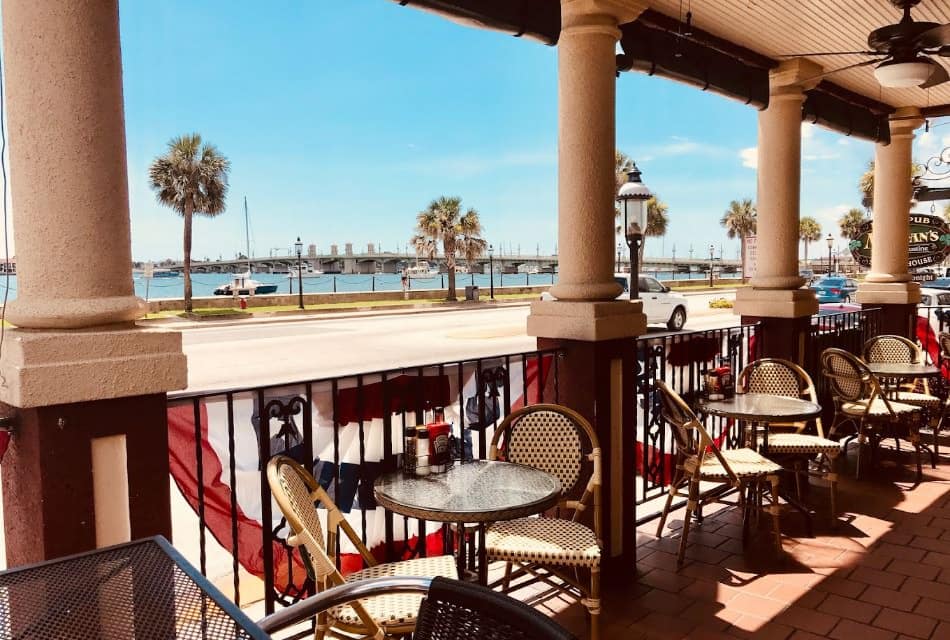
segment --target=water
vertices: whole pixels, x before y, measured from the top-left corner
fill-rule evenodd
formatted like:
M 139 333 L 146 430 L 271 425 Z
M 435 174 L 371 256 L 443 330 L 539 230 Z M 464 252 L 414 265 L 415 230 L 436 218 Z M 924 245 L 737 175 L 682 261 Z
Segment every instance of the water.
M 401 291 L 401 274 L 312 274 L 303 276 L 303 288 L 305 293 L 355 292 L 362 291 Z M 145 299 L 179 298 L 183 297 L 183 278 L 153 278 L 149 283 L 137 273 L 134 277 L 135 294 Z M 557 281 L 557 274 L 505 274 L 495 273 L 494 278 L 494 287 L 549 285 Z M 195 297 L 212 296 L 214 289 L 231 281 L 232 274 L 206 273 L 197 273 L 192 275 L 193 293 Z M 460 294 L 465 286 L 474 284 L 480 287 L 483 295 L 487 294 L 490 284 L 490 274 L 458 274 L 455 281 Z M 448 279 L 446 273 L 434 276 L 411 278 L 411 290 L 440 289 L 446 287 Z M 662 271 L 658 272 L 651 271 L 643 273 L 665 281 L 694 280 L 699 283 L 708 280 L 708 276 L 701 273 L 682 274 Z M 287 274 L 253 274 L 254 279 L 263 283 L 278 283 L 278 293 L 285 294 L 291 292 L 291 282 Z M 16 277 L 9 277 L 9 299 L 16 299 Z M 297 294 L 297 277 L 292 280 L 292 291 Z M 4 278 L 0 276 L 0 296 L 6 283 Z M 738 278 L 737 274 L 723 274 L 722 278 Z

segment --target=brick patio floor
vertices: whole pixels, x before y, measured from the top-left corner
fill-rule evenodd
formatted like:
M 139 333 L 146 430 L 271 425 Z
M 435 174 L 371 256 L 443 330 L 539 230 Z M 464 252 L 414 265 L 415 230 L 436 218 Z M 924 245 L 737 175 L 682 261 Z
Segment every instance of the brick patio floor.
M 924 481 L 915 487 L 912 474 L 905 468 L 880 468 L 869 479 L 858 482 L 844 473 L 839 484 L 839 525 L 833 529 L 829 520 L 825 487 L 812 486 L 808 502 L 815 507 L 814 538 L 805 537 L 801 515 L 789 511 L 783 515 L 784 553 L 780 558 L 771 544 L 768 516 L 749 550 L 743 553 L 738 515 L 734 508 L 708 509 L 704 522 L 691 528 L 686 565 L 676 573 L 675 556 L 683 513 L 673 513 L 663 539 L 655 538 L 655 522 L 638 529 L 637 580 L 626 587 L 606 589 L 601 636 L 606 639 L 751 638 L 773 640 L 825 638 L 868 640 L 903 638 L 950 638 L 950 459 L 943 457 L 937 469 L 924 468 Z M 555 597 L 538 605 L 581 638 L 588 638 L 586 614 L 579 604 Z

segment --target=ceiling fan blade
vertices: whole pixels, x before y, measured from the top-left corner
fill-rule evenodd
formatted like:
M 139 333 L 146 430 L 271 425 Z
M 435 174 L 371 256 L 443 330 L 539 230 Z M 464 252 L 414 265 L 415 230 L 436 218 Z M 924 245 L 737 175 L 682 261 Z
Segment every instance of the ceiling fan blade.
M 948 73 L 947 69 L 940 64 L 935 62 L 934 65 L 934 70 L 928 80 L 918 87 L 925 89 L 933 87 L 948 81 L 950 81 L 950 73 Z
M 814 57 L 821 56 L 844 55 L 865 55 L 884 56 L 888 55 L 887 53 L 867 50 L 869 51 L 852 51 L 830 52 L 812 52 L 808 53 L 786 54 L 775 56 L 779 58 Z
M 932 28 L 920 34 L 915 40 L 915 46 L 918 48 L 929 48 L 944 47 L 950 45 L 950 24 L 944 24 Z
M 821 79 L 834 74 L 851 69 L 872 65 L 881 62 L 877 59 L 871 59 L 842 67 L 818 74 L 802 81 L 803 83 L 817 79 Z

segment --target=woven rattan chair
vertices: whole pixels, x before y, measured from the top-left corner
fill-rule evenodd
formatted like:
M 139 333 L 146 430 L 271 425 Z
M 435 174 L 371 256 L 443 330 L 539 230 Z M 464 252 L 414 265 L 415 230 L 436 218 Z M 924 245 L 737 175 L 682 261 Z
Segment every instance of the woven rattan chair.
M 573 635 L 542 613 L 516 600 L 478 585 L 442 578 L 415 578 L 395 577 L 371 579 L 337 586 L 285 608 L 258 621 L 258 626 L 266 633 L 271 634 L 312 618 L 319 613 L 358 599 L 389 594 L 421 594 L 425 596 L 419 611 L 414 640 L 469 640 L 478 639 L 501 640 L 576 640 Z
M 381 564 L 377 562 L 324 490 L 304 467 L 286 456 L 277 456 L 268 461 L 267 476 L 272 493 L 292 532 L 287 541 L 288 545 L 304 547 L 303 556 L 318 590 L 352 581 L 388 576 L 439 576 L 457 578 L 456 562 L 451 555 L 447 555 Z M 412 633 L 415 628 L 421 597 L 417 595 L 396 594 L 376 597 L 331 608 L 317 616 L 316 640 L 328 636 L 341 637 L 336 630 L 366 638 L 382 638 L 386 636 Z M 351 574 L 344 579 L 337 569 L 333 556 L 337 547 L 337 532 L 340 528 L 357 549 L 368 568 Z M 324 540 L 316 503 L 321 504 L 327 511 L 327 534 Z
M 781 554 L 782 546 L 779 519 L 778 496 L 780 465 L 747 448 L 720 450 L 694 413 L 676 392 L 661 380 L 656 382 L 661 402 L 661 416 L 671 429 L 676 448 L 676 466 L 669 493 L 658 523 L 657 537 L 661 536 L 674 499 L 682 488 L 686 487 L 688 499 L 677 558 L 678 567 L 683 565 L 692 516 L 705 504 L 719 500 L 722 491 L 711 490 L 700 496 L 700 482 L 716 483 L 724 487 L 732 487 L 738 490 L 738 504 L 742 508 L 743 544 L 748 543 L 752 523 L 758 520 L 757 515 L 761 509 L 761 498 L 766 485 L 770 487 L 772 521 L 777 549 Z
M 898 439 L 902 435 L 906 435 L 916 451 L 917 477 L 918 481 L 922 478 L 921 455 L 919 428 L 922 410 L 919 406 L 888 399 L 879 382 L 861 359 L 842 349 L 828 348 L 821 355 L 822 374 L 827 378 L 835 407 L 835 416 L 829 435 L 833 438 L 844 424 L 851 424 L 855 433 L 844 441 L 856 439 L 860 442 L 855 477 L 861 477 L 861 460 L 865 446 L 869 443 L 872 460 L 880 441 L 888 436 Z
M 579 597 L 590 614 L 592 640 L 599 638 L 601 537 L 601 449 L 593 429 L 583 417 L 568 408 L 550 404 L 537 404 L 514 411 L 499 426 L 492 439 L 489 457 L 531 466 L 556 476 L 562 484 L 562 499 L 557 508 L 557 517 L 531 517 L 495 523 L 487 529 L 486 549 L 488 560 L 506 562 L 505 577 L 499 582 L 505 591 L 518 589 L 540 581 Z M 580 522 L 585 510 L 592 508 L 593 529 Z M 585 585 L 580 576 L 581 570 L 589 574 L 589 582 Z M 531 577 L 513 586 L 511 581 L 526 576 Z M 583 486 L 583 493 L 578 500 L 571 499 Z M 572 576 L 563 569 L 574 570 Z
M 781 462 L 790 461 L 795 474 L 797 494 L 800 500 L 802 495 L 800 479 L 801 475 L 815 474 L 829 482 L 832 524 L 836 522 L 837 475 L 835 471 L 835 461 L 840 451 L 840 445 L 836 442 L 825 438 L 820 416 L 814 420 L 815 433 L 805 433 L 809 423 L 770 423 L 766 456 L 776 458 Z M 765 358 L 750 363 L 742 370 L 737 381 L 739 389 L 752 393 L 760 393 L 804 399 L 817 403 L 816 393 L 812 380 L 806 371 L 790 361 L 773 358 Z M 817 464 L 813 472 L 809 467 L 809 459 Z

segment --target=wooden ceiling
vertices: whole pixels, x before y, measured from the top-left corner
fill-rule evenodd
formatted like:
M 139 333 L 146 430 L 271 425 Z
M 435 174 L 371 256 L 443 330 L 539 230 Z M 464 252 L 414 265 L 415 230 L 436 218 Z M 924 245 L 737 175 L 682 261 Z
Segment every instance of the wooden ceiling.
M 649 0 L 653 9 L 674 19 L 685 18 L 686 11 L 691 9 L 693 26 L 770 58 L 799 53 L 866 50 L 867 36 L 873 29 L 900 21 L 901 12 L 886 0 Z M 907 106 L 927 107 L 950 104 L 950 81 L 926 91 L 918 88 L 902 89 L 882 88 L 873 76 L 873 66 L 834 73 L 828 80 L 864 96 L 896 107 Z M 914 20 L 950 24 L 950 0 L 923 0 L 911 12 Z M 812 57 L 827 71 L 865 60 L 867 56 L 853 55 Z M 950 69 L 950 58 L 934 58 Z

